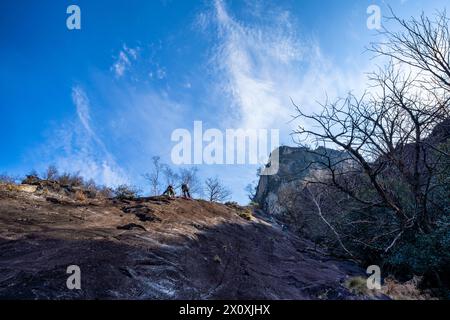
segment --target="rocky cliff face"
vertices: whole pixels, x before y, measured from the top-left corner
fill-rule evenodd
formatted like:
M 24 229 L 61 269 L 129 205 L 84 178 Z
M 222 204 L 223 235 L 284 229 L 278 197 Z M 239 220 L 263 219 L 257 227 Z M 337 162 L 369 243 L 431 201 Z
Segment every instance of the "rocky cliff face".
M 334 157 L 339 157 L 341 153 L 338 151 L 322 148 L 317 149 L 314 153 L 308 152 L 307 148 L 299 147 L 280 146 L 279 151 L 279 169 L 277 174 L 273 175 L 261 176 L 256 191 L 255 200 L 265 213 L 278 218 L 282 216 L 285 211 L 284 205 L 280 195 L 283 191 L 289 188 L 298 188 L 300 182 L 314 170 L 321 169 L 318 163 L 321 159 L 320 154 L 324 154 L 325 152 L 329 155 L 333 154 Z
M 343 286 L 347 278 L 366 274 L 353 263 L 336 260 L 325 253 L 314 249 L 312 244 L 255 216 L 249 215 L 247 208 L 217 204 L 203 201 L 157 197 L 128 200 L 110 199 L 90 199 L 81 201 L 15 186 L 4 188 L 0 187 L 0 299 L 246 299 L 361 299 Z M 66 287 L 67 269 L 72 264 L 81 268 L 81 289 L 70 290 Z M 285 165 L 296 166 L 297 150 L 293 149 L 282 153 L 293 160 Z M 261 191 L 268 190 L 279 180 L 269 180 L 268 189 L 261 187 Z
M 345 155 L 344 153 L 331 149 L 319 148 L 312 153 L 305 148 L 283 146 L 279 148 L 279 171 L 276 175 L 261 176 L 257 187 L 255 200 L 264 212 L 275 217 L 281 217 L 285 210 L 283 202 L 280 198 L 280 194 L 284 189 L 293 188 L 298 188 L 300 182 L 314 170 L 320 169 L 320 165 L 316 165 L 321 159 L 320 154 L 326 153 L 336 159 Z M 436 146 L 448 140 L 450 136 L 450 119 L 446 119 L 435 127 L 430 134 L 424 141 L 423 147 L 426 153 L 431 151 L 433 145 Z M 413 157 L 414 149 L 413 145 L 406 145 L 402 153 L 406 164 L 410 163 Z

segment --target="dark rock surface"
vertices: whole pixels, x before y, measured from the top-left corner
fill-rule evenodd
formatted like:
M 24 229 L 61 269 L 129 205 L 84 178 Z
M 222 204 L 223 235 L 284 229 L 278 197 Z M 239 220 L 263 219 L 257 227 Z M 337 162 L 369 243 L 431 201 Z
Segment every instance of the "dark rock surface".
M 323 252 L 315 251 L 311 244 L 256 217 L 249 221 L 238 216 L 235 209 L 222 205 L 201 201 L 155 197 L 123 201 L 115 199 L 77 203 L 47 201 L 45 197 L 31 193 L 0 191 L 0 298 L 5 299 L 285 299 L 316 299 L 324 297 L 334 299 L 354 299 L 361 298 L 350 293 L 343 284 L 348 277 L 365 274 L 355 264 L 334 259 Z M 81 290 L 69 290 L 66 286 L 67 275 L 66 270 L 69 265 L 78 265 L 81 270 Z M 137 214 L 150 214 L 156 219 L 142 220 Z

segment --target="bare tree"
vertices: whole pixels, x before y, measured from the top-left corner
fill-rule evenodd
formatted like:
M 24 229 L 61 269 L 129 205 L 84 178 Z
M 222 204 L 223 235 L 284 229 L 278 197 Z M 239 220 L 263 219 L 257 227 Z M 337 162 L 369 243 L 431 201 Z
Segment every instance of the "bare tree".
M 323 212 L 322 207 L 323 209 L 322 200 L 326 196 L 323 188 L 318 190 L 314 190 L 316 186 L 308 186 L 308 184 L 305 188 L 316 209 L 317 214 L 320 218 L 328 227 L 332 231 L 336 238 L 340 246 L 347 254 L 353 258 L 355 258 L 353 254 L 349 251 L 343 242 L 341 236 L 334 226 L 328 221 Z
M 301 191 L 303 187 L 299 181 L 292 182 L 281 185 L 277 192 L 278 198 L 278 202 L 283 206 L 277 209 L 278 213 L 277 216 L 281 223 L 289 225 L 295 232 L 304 236 L 308 234 L 311 235 L 318 232 L 311 232 L 311 229 L 306 230 L 311 221 L 309 213 L 311 210 L 305 206 L 304 195 Z
M 203 192 L 202 184 L 201 181 L 198 176 L 198 168 L 196 167 L 191 167 L 187 168 L 181 168 L 179 171 L 179 183 L 182 184 L 186 184 L 189 186 L 190 192 L 193 195 L 201 196 Z
M 261 168 L 258 168 L 256 174 L 257 180 L 254 180 L 246 186 L 244 190 L 246 191 L 247 195 L 247 196 L 251 202 L 255 202 L 258 189 L 259 182 L 261 178 Z
M 205 184 L 205 193 L 208 200 L 212 202 L 223 202 L 230 199 L 232 192 L 222 184 L 220 180 L 216 177 L 214 178 L 210 178 L 206 179 Z
M 254 201 L 257 191 L 257 185 L 256 181 L 251 182 L 253 183 L 247 185 L 244 190 L 245 190 L 250 201 Z
M 0 183 L 7 183 L 12 184 L 14 183 L 19 179 L 11 176 L 6 173 L 2 173 L 1 175 L 0 173 Z
M 151 186 L 151 194 L 154 196 L 159 195 L 161 192 L 161 176 L 163 172 L 164 166 L 161 162 L 159 156 L 155 156 L 153 157 L 152 158 L 152 163 L 153 167 L 151 173 L 147 173 L 143 175 L 145 179 L 149 181 Z
M 409 20 L 402 19 L 394 14 L 391 9 L 391 16 L 387 21 L 392 21 L 399 27 L 397 32 L 385 27 L 380 32 L 386 40 L 380 43 L 373 43 L 370 49 L 376 53 L 393 58 L 397 62 L 415 68 L 423 72 L 424 76 L 431 80 L 429 88 L 435 88 L 439 87 L 448 90 L 450 87 L 450 33 L 449 20 L 445 11 L 437 12 L 433 19 L 428 18 L 423 12 L 419 19 L 413 18 Z
M 448 155 L 433 137 L 433 129 L 449 118 L 449 98 L 448 89 L 450 84 L 448 19 L 443 15 L 434 23 L 422 16 L 420 20 L 405 21 L 393 16 L 403 29 L 397 33 L 386 31 L 388 41 L 372 49 L 393 59 L 391 63 L 370 75 L 371 90 L 359 98 L 350 93 L 346 98 L 323 102 L 321 112 L 307 115 L 294 103 L 299 119 L 309 124 L 308 128 L 301 126 L 293 133 L 300 145 L 311 143 L 319 148 L 310 151 L 321 156 L 319 160 L 311 164 L 325 169 L 327 173 L 323 180 L 307 182 L 326 185 L 345 195 L 356 211 L 389 212 L 391 220 L 386 220 L 385 231 L 376 237 L 384 237 L 384 252 L 390 251 L 404 234 L 427 233 L 431 231 L 437 216 L 444 213 L 443 201 L 438 201 L 431 196 L 434 190 L 442 187 L 442 182 L 437 179 Z M 326 148 L 333 146 L 342 151 L 339 155 Z M 424 83 L 424 73 L 430 78 Z
M 167 185 L 171 185 L 175 187 L 180 178 L 178 174 L 169 166 L 165 164 L 164 166 L 163 164 L 162 172 L 165 178 L 165 181 Z
M 47 180 L 57 180 L 59 175 L 58 169 L 57 169 L 55 165 L 50 165 L 47 169 L 45 173 L 44 174 L 43 178 Z

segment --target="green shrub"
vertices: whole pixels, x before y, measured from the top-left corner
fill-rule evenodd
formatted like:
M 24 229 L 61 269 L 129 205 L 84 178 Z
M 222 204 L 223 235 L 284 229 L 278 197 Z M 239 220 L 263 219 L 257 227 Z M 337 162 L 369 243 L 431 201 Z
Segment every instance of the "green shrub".
M 410 241 L 406 241 L 392 252 L 386 261 L 397 270 L 400 270 L 410 276 L 417 275 L 429 275 L 433 276 L 446 274 L 450 273 L 450 218 L 444 218 L 438 223 L 439 227 L 429 234 L 418 234 Z
M 32 185 L 37 183 L 41 180 L 39 177 L 38 173 L 34 170 L 25 176 L 21 183 L 24 184 L 28 184 Z
M 422 281 L 420 284 L 422 288 L 435 288 L 434 295 L 446 299 L 450 299 L 450 218 L 441 219 L 437 224 L 439 226 L 429 234 L 417 234 L 409 239 L 405 239 L 386 259 L 386 265 L 394 274 L 403 279 L 412 278 L 417 275 L 422 276 Z
M 352 293 L 359 295 L 367 295 L 369 294 L 369 290 L 367 286 L 367 279 L 366 279 L 362 277 L 358 276 L 356 277 L 352 277 L 346 280 L 345 285 Z
M 229 207 L 235 208 L 239 208 L 241 207 L 237 202 L 233 201 L 227 201 L 229 202 L 225 202 L 224 204 Z
M 119 199 L 133 199 L 138 197 L 140 192 L 140 190 L 133 186 L 123 184 L 114 189 L 114 196 Z

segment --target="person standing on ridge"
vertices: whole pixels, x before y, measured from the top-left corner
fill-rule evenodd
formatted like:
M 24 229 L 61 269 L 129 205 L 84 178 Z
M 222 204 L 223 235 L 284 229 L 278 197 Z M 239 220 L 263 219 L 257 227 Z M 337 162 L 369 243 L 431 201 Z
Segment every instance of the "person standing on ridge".
M 185 183 L 183 183 L 181 187 L 183 195 L 184 198 L 191 199 L 191 195 L 190 194 L 188 185 Z
M 175 192 L 172 185 L 169 185 L 163 194 L 164 195 L 168 196 L 172 198 L 175 197 Z

